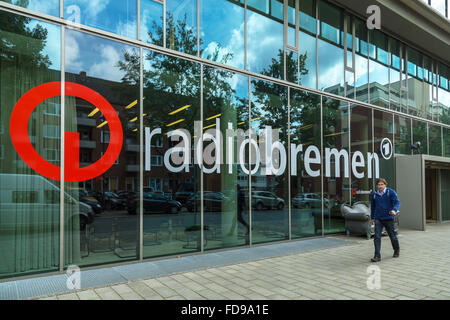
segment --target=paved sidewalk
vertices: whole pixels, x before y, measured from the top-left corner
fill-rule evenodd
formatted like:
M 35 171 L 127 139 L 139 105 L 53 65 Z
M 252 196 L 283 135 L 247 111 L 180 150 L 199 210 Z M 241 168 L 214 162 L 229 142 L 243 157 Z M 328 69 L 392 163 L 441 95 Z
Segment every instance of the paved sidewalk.
M 373 241 L 368 241 L 363 238 L 339 236 L 334 238 L 353 241 L 348 245 L 246 262 L 225 266 L 215 267 L 151 278 L 84 290 L 67 294 L 61 294 L 40 298 L 53 300 L 82 299 L 185 299 L 189 300 L 212 299 L 303 299 L 307 300 L 316 299 L 439 299 L 450 299 L 450 224 L 428 225 L 426 232 L 420 231 L 401 230 L 399 237 L 401 252 L 400 258 L 392 258 L 392 248 L 388 237 L 382 238 L 382 261 L 376 264 L 371 263 L 370 259 L 373 255 Z M 381 289 L 368 289 L 367 280 L 370 275 L 367 268 L 374 265 L 380 268 Z

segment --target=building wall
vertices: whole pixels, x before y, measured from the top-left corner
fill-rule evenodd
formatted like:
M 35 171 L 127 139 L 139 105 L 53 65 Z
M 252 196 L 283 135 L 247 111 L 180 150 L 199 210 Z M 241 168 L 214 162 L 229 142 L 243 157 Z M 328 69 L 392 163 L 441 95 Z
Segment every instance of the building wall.
M 365 23 L 324 1 L 300 1 L 297 6 L 286 5 L 287 22 L 283 24 L 283 4 L 278 1 L 166 1 L 166 13 L 160 1 L 122 1 L 99 8 L 86 7 L 79 1 L 65 1 L 64 16 L 91 28 L 70 28 L 49 18 L 29 17 L 30 12 L 11 6 L 0 6 L 0 64 L 0 256 L 0 278 L 60 270 L 69 265 L 89 266 L 330 234 L 345 231 L 339 209 L 341 204 L 369 200 L 368 192 L 373 189 L 376 173 L 365 164 L 355 171 L 350 164 L 356 152 L 376 154 L 379 160 L 379 175 L 394 183 L 393 157 L 385 161 L 380 147 L 385 137 L 390 140 L 396 154 L 412 154 L 411 143 L 421 141 L 420 153 L 449 156 L 448 125 L 448 67 L 415 52 L 379 31 L 367 32 Z M 20 98 L 37 86 L 63 80 L 67 91 L 73 83 L 93 90 L 108 102 L 114 111 L 108 116 L 86 97 L 67 94 L 42 101 L 32 113 L 28 125 L 29 142 L 45 164 L 40 166 L 18 153 L 11 136 L 16 124 L 9 121 Z M 265 139 L 263 130 L 269 125 L 287 155 L 285 170 L 279 174 L 266 173 L 267 164 L 255 162 L 255 148 L 244 144 L 242 159 L 238 158 L 240 141 L 253 138 L 260 149 Z M 204 163 L 203 170 L 193 159 L 201 132 L 214 134 L 220 129 L 223 143 L 233 142 L 233 149 L 223 148 L 223 163 L 209 172 L 215 163 Z M 92 167 L 119 142 L 113 137 L 108 119 L 119 118 L 123 139 L 119 154 L 105 171 L 81 181 L 70 181 L 71 171 Z M 163 157 L 180 143 L 167 135 L 174 129 L 182 129 L 189 133 L 192 146 L 179 155 L 191 161 L 180 172 L 169 171 Z M 326 151 L 335 148 L 348 154 L 348 162 L 330 157 L 330 175 L 326 174 Z M 317 146 L 322 161 L 307 166 L 305 152 L 309 146 Z M 61 131 L 79 133 L 79 148 L 70 149 L 68 140 L 61 141 Z M 59 12 L 31 0 L 27 8 L 56 16 Z M 61 146 L 66 149 L 64 160 L 64 183 L 41 168 L 58 173 L 62 157 Z M 162 130 L 150 141 L 144 141 L 144 128 Z M 344 23 L 355 24 L 355 34 L 343 38 Z M 151 147 L 150 168 L 145 169 L 145 142 Z M 344 69 L 344 54 L 355 58 L 350 71 Z M 216 154 L 210 141 L 203 141 L 204 149 Z M 276 151 L 272 157 L 276 169 L 282 161 Z M 238 131 L 229 140 L 226 133 L 229 128 Z M 170 165 L 180 167 L 181 163 L 171 158 Z M 122 42 L 103 31 L 120 35 Z M 299 144 L 304 150 L 291 156 Z

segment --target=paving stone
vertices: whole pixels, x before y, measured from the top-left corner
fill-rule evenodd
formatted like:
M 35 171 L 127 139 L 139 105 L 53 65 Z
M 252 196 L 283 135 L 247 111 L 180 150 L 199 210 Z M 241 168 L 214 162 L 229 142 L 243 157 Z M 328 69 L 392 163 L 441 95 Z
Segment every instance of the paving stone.
M 80 300 L 99 300 L 101 299 L 99 295 L 93 290 L 87 290 L 83 291 L 77 292 L 77 294 Z
M 71 293 L 69 294 L 62 294 L 57 296 L 58 300 L 79 300 L 79 298 L 76 293 Z

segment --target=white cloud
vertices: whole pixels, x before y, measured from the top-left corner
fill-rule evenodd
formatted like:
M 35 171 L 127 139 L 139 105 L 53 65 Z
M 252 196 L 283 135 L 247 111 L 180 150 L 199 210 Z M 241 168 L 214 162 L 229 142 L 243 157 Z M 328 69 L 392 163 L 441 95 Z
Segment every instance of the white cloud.
M 124 72 L 117 67 L 117 63 L 121 60 L 121 53 L 117 49 L 110 45 L 101 45 L 99 54 L 100 52 L 101 59 L 99 63 L 93 64 L 87 72 L 88 76 L 99 78 L 107 80 L 120 82 L 123 76 L 124 76 Z
M 124 23 L 123 21 L 119 21 L 117 24 L 116 30 L 116 34 L 123 36 L 135 38 L 137 37 L 137 24 L 134 22 L 128 22 Z
M 80 60 L 80 51 L 77 36 L 81 35 L 80 34 L 76 32 L 66 32 L 65 37 L 65 55 L 66 67 L 70 70 L 81 70 L 83 66 L 83 64 Z
M 44 1 L 30 1 L 30 3 L 28 6 L 29 9 L 45 13 L 50 14 L 54 13 L 59 14 L 59 9 L 58 11 L 59 5 L 59 0 L 46 0 Z
M 253 71 L 261 71 L 262 68 L 268 67 L 271 63 L 271 59 L 276 57 L 279 49 L 283 50 L 283 25 L 255 13 L 253 13 L 248 16 L 247 28 L 247 61 L 249 69 Z

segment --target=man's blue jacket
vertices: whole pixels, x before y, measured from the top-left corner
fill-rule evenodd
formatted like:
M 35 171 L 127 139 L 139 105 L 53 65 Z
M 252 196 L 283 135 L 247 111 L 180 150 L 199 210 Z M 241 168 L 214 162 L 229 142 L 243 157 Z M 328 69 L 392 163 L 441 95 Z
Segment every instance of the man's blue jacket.
M 396 212 L 400 209 L 400 202 L 396 193 L 394 190 L 386 187 L 386 189 L 382 196 L 379 195 L 378 192 L 372 192 L 371 199 L 371 219 L 388 220 L 393 220 L 395 216 L 391 215 L 390 212 L 392 210 Z

